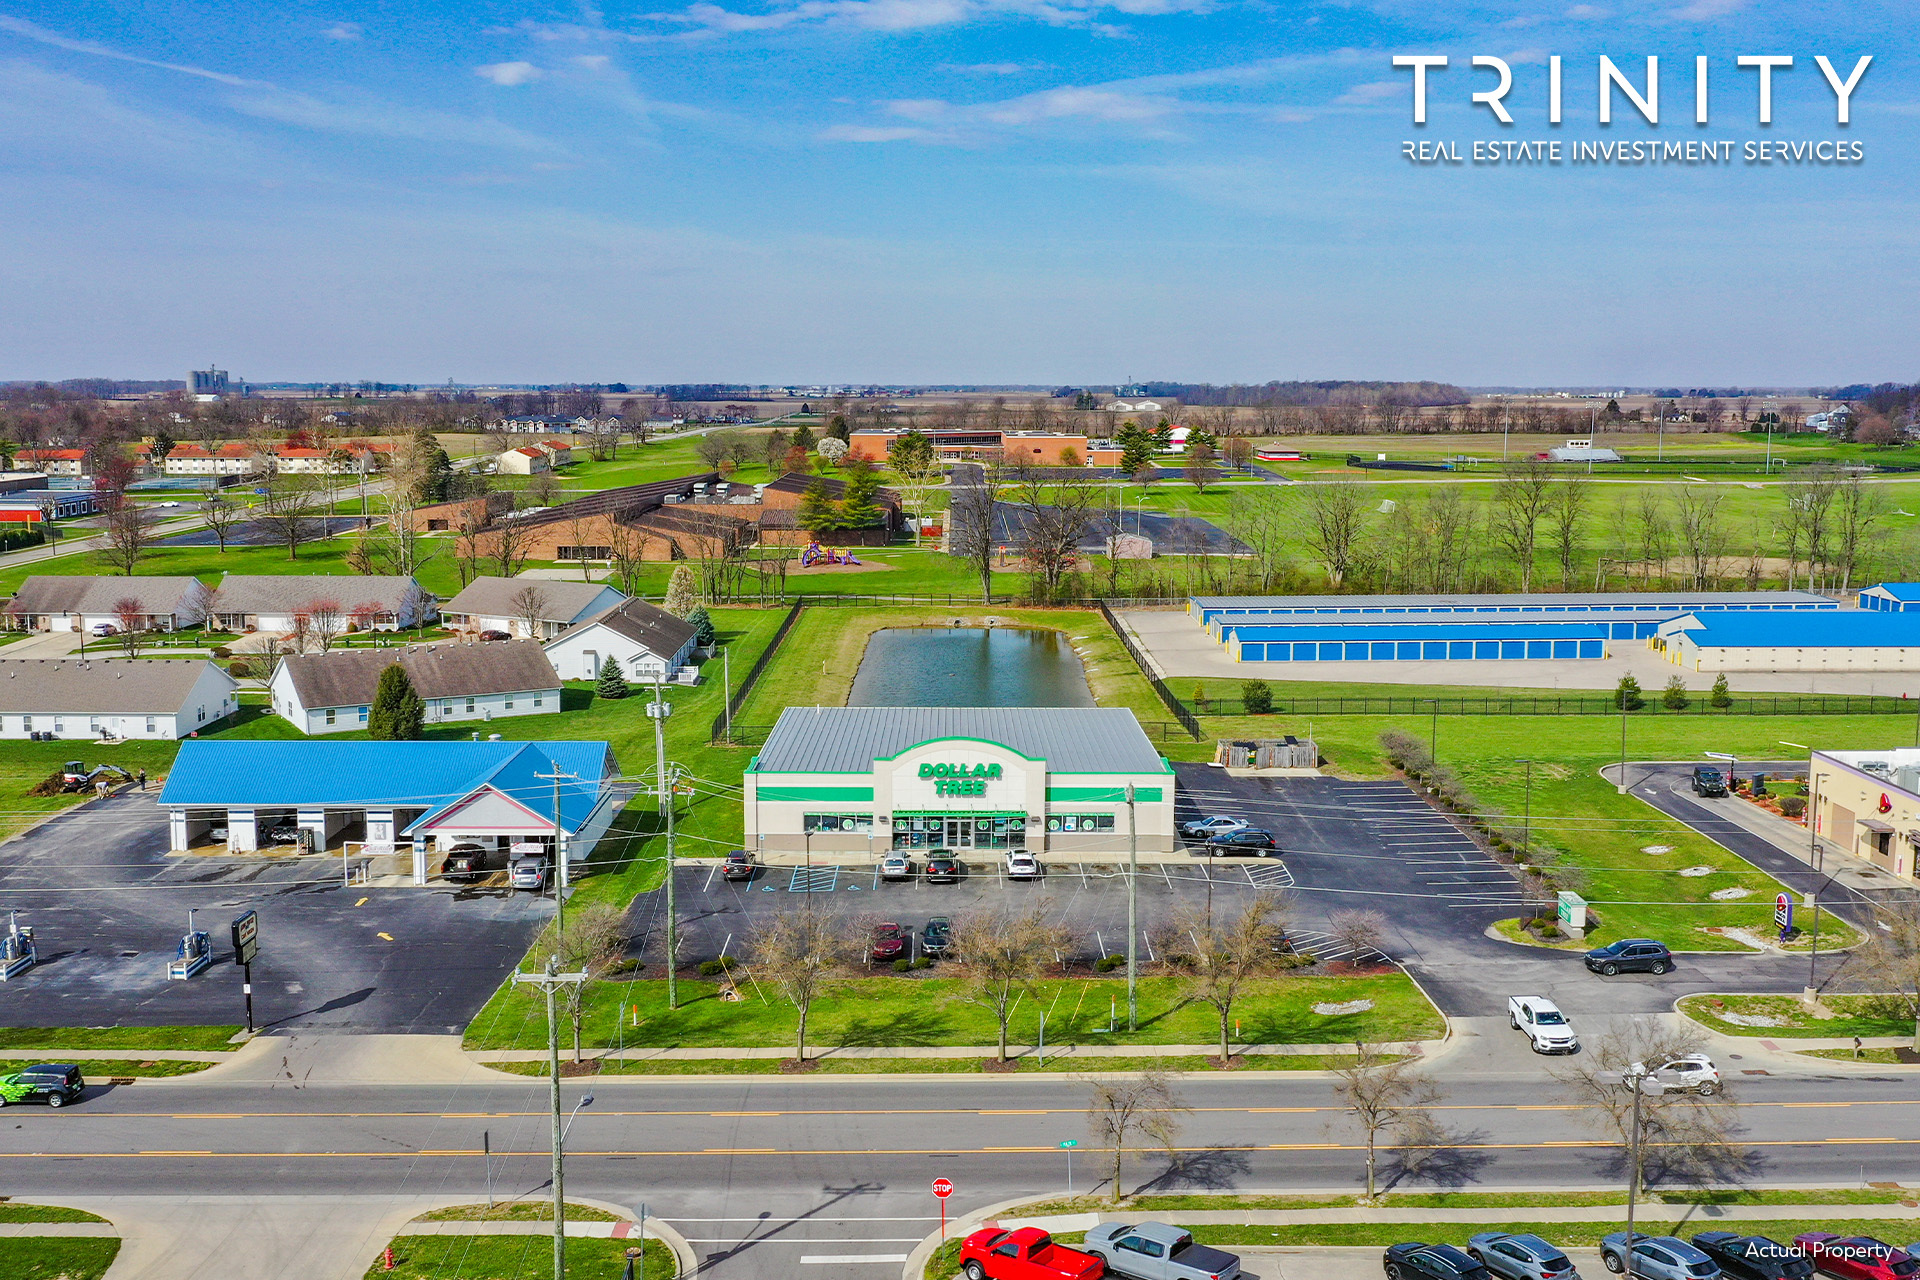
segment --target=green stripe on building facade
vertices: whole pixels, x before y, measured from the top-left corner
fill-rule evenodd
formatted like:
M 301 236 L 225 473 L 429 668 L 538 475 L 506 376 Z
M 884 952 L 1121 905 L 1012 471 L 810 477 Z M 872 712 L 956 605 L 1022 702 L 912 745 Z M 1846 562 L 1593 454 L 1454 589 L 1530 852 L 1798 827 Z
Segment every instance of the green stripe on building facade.
M 763 802 L 864 802 L 871 803 L 874 799 L 874 789 L 870 787 L 815 787 L 763 786 L 758 789 L 758 799 Z
M 1074 803 L 1101 802 L 1124 803 L 1126 799 L 1125 787 L 1048 787 L 1047 792 L 1048 803 Z M 1135 800 L 1140 803 L 1154 803 L 1162 800 L 1162 789 L 1158 787 L 1135 787 Z

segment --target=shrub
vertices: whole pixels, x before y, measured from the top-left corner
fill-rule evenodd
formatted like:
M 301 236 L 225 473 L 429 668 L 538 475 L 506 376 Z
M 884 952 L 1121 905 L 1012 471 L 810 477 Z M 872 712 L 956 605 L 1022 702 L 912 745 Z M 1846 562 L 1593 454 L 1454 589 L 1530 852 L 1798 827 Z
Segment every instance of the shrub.
M 1689 705 L 1690 701 L 1684 680 L 1680 675 L 1674 675 L 1666 684 L 1662 697 L 1662 705 L 1668 709 L 1683 710 Z
M 1730 707 L 1733 701 L 1730 691 L 1726 674 L 1722 672 L 1717 676 L 1712 687 L 1709 699 L 1710 706 L 1721 709 Z
M 230 658 L 232 655 L 231 649 L 224 646 L 217 646 L 211 649 L 211 656 L 216 659 L 223 660 Z
M 1614 704 L 1616 708 L 1632 711 L 1642 708 L 1645 704 L 1643 693 L 1637 679 L 1630 675 L 1621 678 L 1614 694 Z
M 928 957 L 922 956 L 912 960 L 912 968 L 918 970 L 926 969 L 931 966 L 932 960 Z
M 908 959 L 903 957 L 894 960 L 892 963 L 892 970 L 897 973 L 904 973 L 909 971 L 912 966 L 912 962 Z
M 1779 805 L 1782 814 L 1788 817 L 1796 818 L 1804 815 L 1807 805 L 1806 797 L 1788 795 L 1780 798 Z
M 1272 709 L 1272 688 L 1265 680 L 1248 680 L 1242 682 L 1241 690 L 1243 706 L 1246 713 L 1254 715 L 1269 714 Z
M 1124 955 L 1115 954 L 1106 956 L 1097 961 L 1094 966 L 1096 971 L 1103 974 L 1112 972 L 1125 965 L 1126 959 Z
M 252 669 L 249 663 L 242 661 L 233 661 L 228 668 L 229 674 L 236 678 L 249 678 L 252 674 Z

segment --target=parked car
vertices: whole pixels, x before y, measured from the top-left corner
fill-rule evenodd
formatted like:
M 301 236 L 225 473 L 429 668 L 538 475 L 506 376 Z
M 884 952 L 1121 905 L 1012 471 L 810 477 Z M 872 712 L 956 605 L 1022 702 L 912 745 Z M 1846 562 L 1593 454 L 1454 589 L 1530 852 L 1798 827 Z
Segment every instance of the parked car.
M 1032 854 L 1022 850 L 1012 850 L 1007 853 L 1005 863 L 1006 875 L 1011 879 L 1022 879 L 1027 880 L 1039 878 L 1041 874 L 1041 869 L 1036 857 Z
M 1577 1270 L 1563 1251 L 1537 1235 L 1490 1232 L 1470 1236 L 1466 1251 L 1495 1275 L 1513 1280 L 1580 1280 Z
M 301 828 L 295 820 L 284 820 L 271 825 L 267 832 L 267 839 L 270 843 L 281 844 L 297 843 L 300 838 Z
M 509 871 L 509 883 L 513 889 L 542 892 L 547 888 L 548 864 L 544 858 L 522 858 L 512 862 Z
M 1268 851 L 1277 850 L 1277 843 L 1271 832 L 1253 827 L 1246 827 L 1209 839 L 1205 848 L 1210 855 L 1250 855 L 1259 856 Z
M 1607 976 L 1625 972 L 1645 972 L 1656 975 L 1664 974 L 1673 968 L 1672 954 L 1664 944 L 1648 939 L 1623 939 L 1604 947 L 1588 951 L 1584 958 L 1585 965 L 1590 971 Z
M 210 825 L 206 833 L 206 838 L 210 843 L 223 844 L 228 842 L 230 838 L 230 829 L 226 823 L 218 823 Z
M 894 852 L 883 858 L 880 869 L 882 880 L 902 880 L 911 879 L 914 873 L 914 864 L 906 853 Z
M 1195 838 L 1212 838 L 1245 828 L 1252 825 L 1245 820 L 1228 816 L 1217 815 L 1181 824 L 1180 830 L 1183 835 Z
M 1710 1096 L 1719 1090 L 1721 1082 L 1720 1074 L 1709 1056 L 1696 1053 L 1659 1059 L 1652 1067 L 1636 1062 L 1622 1077 L 1622 1087 L 1631 1090 L 1637 1078 L 1648 1082 L 1640 1086 L 1648 1092 L 1694 1092 L 1702 1096 Z
M 909 937 L 898 923 L 884 922 L 873 926 L 870 942 L 870 957 L 876 961 L 890 961 L 903 957 L 908 949 Z
M 1544 996 L 1510 996 L 1508 1003 L 1511 1027 L 1527 1034 L 1535 1053 L 1576 1053 L 1580 1048 L 1577 1037 L 1570 1023 L 1554 1002 Z
M 1386 1249 L 1383 1264 L 1386 1277 L 1392 1280 L 1491 1280 L 1491 1274 L 1487 1268 L 1464 1251 L 1451 1245 L 1406 1242 L 1393 1244 Z
M 1240 1260 L 1236 1255 L 1195 1243 L 1191 1234 L 1184 1229 L 1157 1222 L 1146 1222 L 1135 1225 L 1110 1223 L 1088 1230 L 1083 1250 L 1100 1259 L 1110 1272 L 1138 1280 L 1233 1280 L 1240 1275 Z
M 37 1064 L 19 1072 L 0 1077 L 0 1106 L 33 1101 L 43 1101 L 51 1107 L 61 1107 L 82 1097 L 85 1089 L 85 1082 L 79 1066 L 71 1064 Z
M 441 874 L 447 880 L 464 883 L 476 881 L 484 877 L 486 853 L 479 845 L 464 844 L 455 846 L 448 854 L 442 865 Z
M 723 881 L 751 881 L 757 868 L 750 853 L 744 850 L 733 850 L 727 856 L 722 867 Z
M 102 622 L 94 624 L 90 631 L 94 637 L 108 637 L 118 634 L 119 628 L 111 623 Z
M 1692 770 L 1691 777 L 1692 791 L 1697 795 L 1713 797 L 1722 797 L 1728 794 L 1727 777 L 1721 770 L 1712 766 L 1697 766 Z
M 929 857 L 922 878 L 928 883 L 955 883 L 965 875 L 965 866 L 957 859 L 941 851 Z
M 951 945 L 951 919 L 945 916 L 937 916 L 929 919 L 923 928 L 921 942 L 923 952 L 929 956 L 938 956 L 945 953 Z
M 510 633 L 495 629 L 488 629 L 479 632 L 478 639 L 483 642 L 505 641 L 511 639 Z
M 1717 1264 L 1729 1280 L 1804 1280 L 1815 1275 L 1815 1268 L 1802 1249 L 1794 1245 L 1782 1244 L 1764 1236 L 1747 1236 L 1729 1231 L 1707 1231 L 1694 1234 L 1690 1241 Z
M 1920 1258 L 1875 1238 L 1863 1236 L 1843 1237 L 1824 1232 L 1811 1232 L 1796 1236 L 1794 1243 L 1801 1248 L 1817 1270 L 1841 1280 L 1909 1280 L 1920 1273 Z
M 1685 1241 L 1673 1236 L 1650 1236 L 1635 1232 L 1631 1246 L 1633 1276 L 1638 1280 L 1715 1280 L 1723 1274 L 1711 1258 Z M 1614 1232 L 1603 1237 L 1601 1247 L 1602 1261 L 1608 1270 L 1617 1274 L 1625 1272 L 1628 1247 L 1627 1232 Z
M 959 1257 L 968 1280 L 1101 1280 L 1106 1265 L 1094 1255 L 1054 1243 L 1047 1232 L 1029 1226 L 1012 1232 L 990 1227 L 974 1233 L 963 1240 Z

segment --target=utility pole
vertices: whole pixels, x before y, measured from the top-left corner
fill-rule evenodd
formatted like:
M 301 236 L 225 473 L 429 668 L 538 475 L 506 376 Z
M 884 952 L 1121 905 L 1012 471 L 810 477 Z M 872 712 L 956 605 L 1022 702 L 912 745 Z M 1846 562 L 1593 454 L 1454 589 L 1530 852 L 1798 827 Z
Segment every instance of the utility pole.
M 675 807 L 673 801 L 673 793 L 681 773 L 680 767 L 676 765 L 669 772 L 668 791 L 666 809 L 666 899 L 667 993 L 670 1010 L 677 1010 L 677 986 L 676 969 L 677 947 L 677 926 L 675 904 L 674 871 L 676 863 Z
M 1136 794 L 1134 784 L 1128 783 L 1124 795 L 1128 810 L 1129 866 L 1127 881 L 1127 914 L 1128 920 L 1127 957 L 1127 984 L 1129 1003 L 1129 1031 L 1137 1031 L 1137 833 L 1135 804 Z
M 1625 795 L 1628 789 L 1626 772 L 1627 762 L 1627 713 L 1624 697 L 1621 701 L 1621 752 L 1619 772 L 1616 785 L 1617 794 Z
M 667 862 L 665 875 L 667 948 L 666 967 L 669 1007 L 677 1009 L 677 985 L 675 975 L 675 947 L 676 941 L 672 792 L 665 752 L 664 725 L 672 710 L 672 704 L 663 698 L 663 673 L 655 672 L 656 698 L 647 708 L 648 715 L 653 719 L 656 748 L 657 795 L 667 834 Z
M 563 848 L 563 837 L 561 803 L 561 781 L 578 779 L 578 774 L 561 773 L 556 763 L 554 773 L 550 775 L 534 774 L 536 778 L 553 781 L 553 848 L 555 863 L 556 930 L 559 950 L 564 954 L 564 921 L 565 899 L 569 883 L 567 852 Z
M 1640 1173 L 1641 1101 L 1648 1077 L 1642 1065 L 1634 1063 L 1627 1076 L 1633 1095 L 1629 1161 L 1629 1182 L 1626 1210 L 1626 1243 L 1624 1253 L 1625 1275 L 1632 1277 L 1635 1271 L 1633 1250 L 1635 1214 Z
M 1817 1002 L 1818 992 L 1816 973 L 1818 950 L 1818 941 L 1821 882 L 1818 874 L 1823 867 L 1823 852 L 1820 847 L 1817 831 L 1817 812 L 1819 775 L 1810 768 L 1811 786 L 1810 804 L 1806 814 L 1810 838 L 1809 865 L 1813 887 L 1810 895 L 1814 912 L 1813 919 L 1808 981 L 1803 996 L 1803 1002 L 1811 1006 Z
M 1525 767 L 1525 796 L 1523 812 L 1523 850 L 1530 853 L 1530 807 L 1531 785 L 1531 758 L 1524 761 Z
M 514 980 L 539 986 L 544 992 L 549 1035 L 550 1100 L 551 1118 L 551 1179 L 554 1209 L 553 1268 L 554 1280 L 563 1280 L 565 1272 L 565 1216 L 563 1160 L 564 1144 L 560 1087 L 559 1028 L 556 1007 L 556 991 L 563 985 L 585 983 L 587 976 L 585 972 L 559 974 L 557 957 L 551 955 L 544 972 L 532 974 L 517 973 Z

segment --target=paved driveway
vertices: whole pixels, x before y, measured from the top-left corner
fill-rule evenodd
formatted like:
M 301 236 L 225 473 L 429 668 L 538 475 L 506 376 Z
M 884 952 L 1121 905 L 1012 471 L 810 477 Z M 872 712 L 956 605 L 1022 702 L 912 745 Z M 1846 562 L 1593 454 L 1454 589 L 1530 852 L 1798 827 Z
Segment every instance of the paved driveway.
M 0 986 L 0 1026 L 223 1024 L 243 1021 L 241 979 L 228 944 L 228 922 L 249 908 L 259 911 L 262 947 L 254 971 L 256 1023 L 264 1027 L 370 1032 L 452 1033 L 461 1030 L 513 967 L 552 908 L 549 901 L 507 890 L 342 887 L 339 860 L 169 855 L 166 819 L 151 793 L 134 792 L 77 808 L 0 848 L 0 912 L 14 908 L 35 930 L 42 963 L 29 974 Z M 189 908 L 212 937 L 215 965 L 190 981 L 171 981 L 165 971 L 187 926 Z

